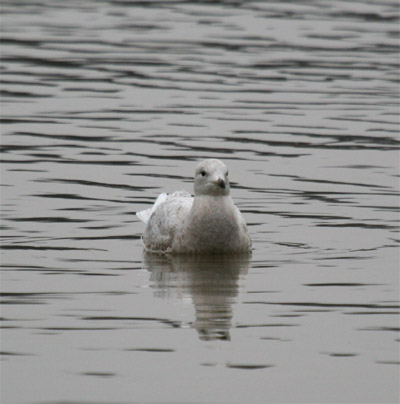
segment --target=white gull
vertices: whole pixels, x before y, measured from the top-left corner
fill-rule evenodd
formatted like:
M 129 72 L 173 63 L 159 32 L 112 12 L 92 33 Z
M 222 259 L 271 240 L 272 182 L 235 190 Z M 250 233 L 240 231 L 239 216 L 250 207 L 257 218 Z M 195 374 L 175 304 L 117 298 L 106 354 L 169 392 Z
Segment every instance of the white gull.
M 194 186 L 195 198 L 185 191 L 179 191 L 169 195 L 165 193 L 159 195 L 152 208 L 138 212 L 137 215 L 146 225 L 143 237 L 144 246 L 147 251 L 157 253 L 186 254 L 228 254 L 245 253 L 251 251 L 251 242 L 245 221 L 239 210 L 235 205 L 230 195 L 230 187 L 228 177 L 228 170 L 224 163 L 216 159 L 208 159 L 199 163 L 195 171 Z

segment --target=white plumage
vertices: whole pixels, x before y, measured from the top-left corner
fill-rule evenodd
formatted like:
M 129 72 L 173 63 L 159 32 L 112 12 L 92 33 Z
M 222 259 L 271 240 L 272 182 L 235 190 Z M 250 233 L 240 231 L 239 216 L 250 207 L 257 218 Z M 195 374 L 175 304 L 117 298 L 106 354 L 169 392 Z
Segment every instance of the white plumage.
M 168 198 L 168 194 L 164 193 L 163 193 L 158 196 L 158 197 L 156 201 L 152 207 L 148 209 L 140 211 L 136 213 L 140 220 L 147 224 L 152 214 L 159 205 L 164 202 Z
M 180 254 L 222 254 L 243 253 L 251 251 L 251 241 L 247 231 L 247 226 L 239 210 L 234 204 L 230 196 L 230 190 L 227 167 L 220 161 L 213 158 L 202 162 L 196 168 L 194 183 L 195 198 L 185 191 L 179 191 L 169 195 L 162 193 L 157 199 L 152 208 L 138 212 L 137 215 L 146 225 L 143 237 L 145 249 L 150 252 Z

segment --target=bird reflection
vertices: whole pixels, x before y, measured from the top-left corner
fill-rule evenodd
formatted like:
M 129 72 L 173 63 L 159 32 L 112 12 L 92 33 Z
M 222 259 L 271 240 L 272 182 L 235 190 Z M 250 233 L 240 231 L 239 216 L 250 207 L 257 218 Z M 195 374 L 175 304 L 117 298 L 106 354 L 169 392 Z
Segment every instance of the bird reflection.
M 161 256 L 146 254 L 144 260 L 147 268 L 151 274 L 150 278 L 157 288 L 156 295 L 164 298 L 176 293 L 182 299 L 190 297 L 194 304 L 196 315 L 194 326 L 198 333 L 201 340 L 230 340 L 230 331 L 233 313 L 232 308 L 239 291 L 239 277 L 247 274 L 250 260 L 250 255 L 238 256 Z

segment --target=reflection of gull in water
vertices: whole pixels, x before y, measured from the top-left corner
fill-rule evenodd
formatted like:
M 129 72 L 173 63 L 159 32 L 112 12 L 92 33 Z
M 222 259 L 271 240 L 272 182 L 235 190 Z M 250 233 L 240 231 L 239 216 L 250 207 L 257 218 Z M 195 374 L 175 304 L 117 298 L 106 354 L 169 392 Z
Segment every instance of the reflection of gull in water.
M 147 224 L 143 237 L 144 247 L 149 251 L 153 252 L 179 254 L 227 254 L 249 252 L 251 248 L 251 241 L 247 231 L 246 224 L 239 210 L 234 204 L 230 196 L 230 190 L 227 167 L 221 161 L 214 159 L 202 161 L 196 168 L 194 183 L 195 198 L 192 198 L 186 191 L 176 192 L 170 195 L 161 194 L 156 201 L 152 208 L 137 213 L 138 217 Z
M 162 256 L 151 254 L 145 254 L 145 262 L 147 268 L 151 273 L 151 279 L 161 292 L 161 296 L 166 296 L 173 290 L 182 297 L 190 296 L 194 304 L 196 315 L 194 326 L 198 332 L 200 340 L 230 340 L 229 332 L 233 315 L 232 308 L 238 293 L 239 285 L 239 276 L 247 274 L 249 263 L 248 255 L 240 256 Z

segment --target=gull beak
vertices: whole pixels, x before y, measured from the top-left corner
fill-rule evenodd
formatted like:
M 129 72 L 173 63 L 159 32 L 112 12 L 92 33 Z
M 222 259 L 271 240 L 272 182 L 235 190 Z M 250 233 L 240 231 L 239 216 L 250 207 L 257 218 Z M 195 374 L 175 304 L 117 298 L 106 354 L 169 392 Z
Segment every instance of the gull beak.
M 219 179 L 217 181 L 213 181 L 214 184 L 222 188 L 223 189 L 227 188 L 226 187 L 225 181 L 221 178 L 217 178 Z

